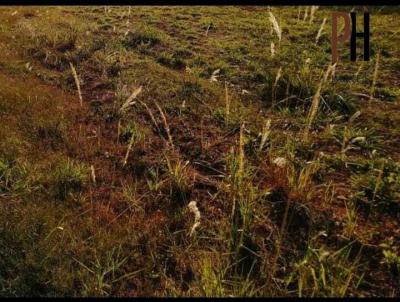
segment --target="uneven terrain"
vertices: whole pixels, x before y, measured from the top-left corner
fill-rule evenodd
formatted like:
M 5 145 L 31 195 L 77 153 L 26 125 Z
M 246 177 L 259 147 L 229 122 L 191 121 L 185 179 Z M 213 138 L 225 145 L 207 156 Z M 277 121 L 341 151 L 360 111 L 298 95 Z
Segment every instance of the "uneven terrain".
M 350 63 L 348 42 L 340 47 L 339 63 L 331 67 L 331 11 L 336 10 L 349 11 L 347 7 L 131 7 L 1 7 L 0 15 L 0 296 L 390 296 L 400 296 L 400 48 L 400 10 L 395 7 L 371 7 L 371 61 L 362 61 L 362 41 L 358 41 L 358 60 Z

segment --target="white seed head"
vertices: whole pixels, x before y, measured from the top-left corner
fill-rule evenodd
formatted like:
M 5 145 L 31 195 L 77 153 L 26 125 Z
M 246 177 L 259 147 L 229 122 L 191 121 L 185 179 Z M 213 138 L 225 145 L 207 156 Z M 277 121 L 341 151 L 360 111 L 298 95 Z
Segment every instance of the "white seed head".
M 286 159 L 282 157 L 279 157 L 277 158 L 272 162 L 276 165 L 281 168 L 284 168 L 286 166 L 287 162 L 287 160 Z

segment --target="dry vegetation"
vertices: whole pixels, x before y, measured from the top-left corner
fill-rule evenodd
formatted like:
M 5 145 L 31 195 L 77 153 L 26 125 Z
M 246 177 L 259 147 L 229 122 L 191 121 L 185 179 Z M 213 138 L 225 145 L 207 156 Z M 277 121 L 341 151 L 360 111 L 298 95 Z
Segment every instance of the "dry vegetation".
M 348 62 L 349 46 L 342 47 L 339 64 L 330 66 L 330 7 L 297 7 L 2 7 L 0 11 L 0 247 L 0 296 L 396 296 L 400 295 L 400 117 L 399 90 L 400 62 L 399 9 L 371 7 L 372 61 Z

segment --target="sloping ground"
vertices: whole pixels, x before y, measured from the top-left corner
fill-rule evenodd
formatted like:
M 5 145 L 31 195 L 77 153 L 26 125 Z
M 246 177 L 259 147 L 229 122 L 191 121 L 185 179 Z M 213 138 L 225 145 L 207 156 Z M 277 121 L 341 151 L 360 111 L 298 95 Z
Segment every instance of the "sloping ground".
M 323 17 L 329 16 L 329 10 L 317 11 L 313 21 L 297 8 L 272 8 L 282 28 L 282 40 L 278 41 L 270 23 L 268 8 L 202 7 L 65 8 L 1 8 L 0 109 L 1 124 L 0 135 L 0 289 L 2 295 L 141 295 L 240 296 L 244 295 L 391 296 L 399 294 L 399 267 L 400 141 L 398 89 L 399 56 L 398 13 L 376 12 L 381 17 L 371 19 L 373 56 L 380 52 L 380 60 L 354 64 L 345 61 L 344 54 L 333 78 L 324 88 L 319 111 L 306 141 L 303 136 L 309 108 L 320 79 L 330 60 L 329 21 L 319 42 L 314 42 Z M 79 76 L 83 102 L 81 107 L 69 62 L 74 65 Z M 201 223 L 191 233 L 195 220 L 194 207 L 188 207 L 190 201 L 196 201 Z M 120 110 L 133 91 L 139 93 L 126 110 Z M 275 56 L 271 56 L 271 40 L 276 44 Z

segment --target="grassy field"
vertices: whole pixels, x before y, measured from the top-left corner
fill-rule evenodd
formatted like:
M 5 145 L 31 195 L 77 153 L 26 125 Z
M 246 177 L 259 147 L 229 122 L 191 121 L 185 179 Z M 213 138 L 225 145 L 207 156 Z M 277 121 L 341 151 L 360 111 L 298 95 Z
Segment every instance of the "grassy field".
M 331 67 L 331 13 L 332 7 L 1 7 L 0 17 L 0 296 L 400 296 L 400 40 L 400 12 L 399 8 L 371 7 L 371 61 L 362 61 L 362 40 L 359 45 L 357 62 L 349 62 L 349 44 L 341 46 L 338 65 Z

